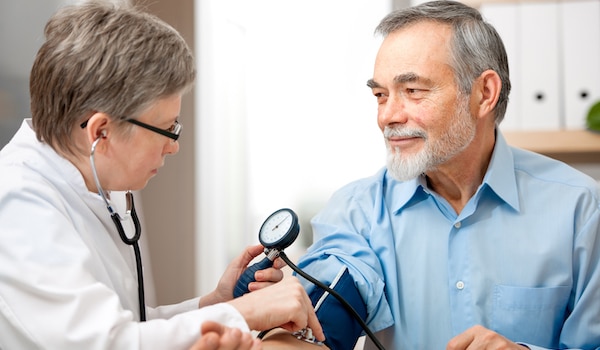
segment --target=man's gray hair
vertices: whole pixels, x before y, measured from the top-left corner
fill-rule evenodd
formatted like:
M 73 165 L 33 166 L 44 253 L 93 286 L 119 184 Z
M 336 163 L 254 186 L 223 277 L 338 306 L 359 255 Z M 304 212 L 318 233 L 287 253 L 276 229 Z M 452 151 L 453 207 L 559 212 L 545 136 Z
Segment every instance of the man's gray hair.
M 433 21 L 447 24 L 451 26 L 453 33 L 451 44 L 451 60 L 450 64 L 456 74 L 456 82 L 461 93 L 470 94 L 473 82 L 482 73 L 486 70 L 493 70 L 499 75 L 502 82 L 502 87 L 495 110 L 495 121 L 497 125 L 501 122 L 505 114 L 511 87 L 507 55 L 503 42 L 494 27 L 483 19 L 479 11 L 462 3 L 454 1 L 431 1 L 416 6 L 394 11 L 385 17 L 376 28 L 376 32 L 385 37 L 395 31 L 415 23 L 425 21 Z

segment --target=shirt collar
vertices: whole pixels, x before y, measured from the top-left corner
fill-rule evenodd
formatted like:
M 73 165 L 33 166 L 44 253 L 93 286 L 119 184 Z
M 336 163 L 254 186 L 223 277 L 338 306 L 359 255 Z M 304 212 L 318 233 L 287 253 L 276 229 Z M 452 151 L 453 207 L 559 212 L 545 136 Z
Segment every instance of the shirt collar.
M 518 211 L 520 210 L 515 170 L 513 155 L 511 148 L 507 143 L 504 137 L 500 131 L 496 129 L 496 141 L 490 164 L 484 177 L 482 188 L 485 186 L 489 187 L 496 195 L 506 203 Z
M 496 141 L 490 162 L 482 183 L 475 196 L 481 196 L 484 189 L 489 188 L 496 196 L 516 210 L 520 210 L 516 179 L 514 169 L 514 161 L 511 147 L 507 144 L 505 139 L 499 130 L 495 130 Z M 406 207 L 425 199 L 429 196 L 429 190 L 427 187 L 425 175 L 421 175 L 414 179 L 403 182 L 396 181 L 387 171 L 385 175 L 387 185 L 390 186 L 390 193 L 394 199 L 394 203 L 395 213 Z

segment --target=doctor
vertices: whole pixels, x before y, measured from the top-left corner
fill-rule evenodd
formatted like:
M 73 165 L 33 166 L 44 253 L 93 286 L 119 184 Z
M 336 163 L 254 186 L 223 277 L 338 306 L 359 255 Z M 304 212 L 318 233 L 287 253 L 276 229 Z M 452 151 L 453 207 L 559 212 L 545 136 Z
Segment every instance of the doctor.
M 134 8 L 96 1 L 63 8 L 50 19 L 45 28 L 45 41 L 38 52 L 30 74 L 31 119 L 26 119 L 0 155 L 0 349 L 188 349 L 198 340 L 194 349 L 206 349 L 198 338 L 203 324 L 217 348 L 257 349 L 261 347 L 250 335 L 249 330 L 263 330 L 278 326 L 295 331 L 309 326 L 321 340 L 323 335 L 307 294 L 295 278 L 282 280 L 281 263 L 264 271 L 250 287 L 251 292 L 233 301 L 233 285 L 247 264 L 263 251 L 261 246 L 249 247 L 231 263 L 214 291 L 208 295 L 173 305 L 150 308 L 144 302 L 142 265 L 137 241 L 140 232 L 132 194 L 125 191 L 142 189 L 164 163 L 165 156 L 177 153 L 182 126 L 178 121 L 182 97 L 192 86 L 195 76 L 194 59 L 188 46 L 175 30 L 156 18 Z

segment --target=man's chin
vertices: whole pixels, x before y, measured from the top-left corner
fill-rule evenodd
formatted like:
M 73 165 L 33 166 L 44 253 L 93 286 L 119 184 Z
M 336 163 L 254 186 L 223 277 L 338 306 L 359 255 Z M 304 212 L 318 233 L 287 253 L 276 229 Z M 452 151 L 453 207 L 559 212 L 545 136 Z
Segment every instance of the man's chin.
M 414 179 L 418 177 L 426 171 L 426 166 L 425 166 L 428 162 L 417 155 L 416 155 L 409 159 L 399 159 L 400 155 L 398 154 L 388 153 L 387 165 L 387 169 L 390 175 L 395 179 L 402 182 L 409 181 Z M 404 157 L 408 157 L 405 154 Z
M 404 182 L 412 180 L 420 176 L 424 172 L 420 171 L 409 172 L 403 171 L 398 171 L 398 170 L 393 168 L 393 167 L 388 166 L 387 169 L 388 169 L 388 173 L 396 180 L 402 182 Z

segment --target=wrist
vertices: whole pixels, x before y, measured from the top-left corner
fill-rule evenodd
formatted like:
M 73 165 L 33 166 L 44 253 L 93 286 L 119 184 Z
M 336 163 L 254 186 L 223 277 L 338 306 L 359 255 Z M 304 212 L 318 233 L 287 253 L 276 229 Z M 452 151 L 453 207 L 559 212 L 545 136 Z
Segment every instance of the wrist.
M 214 291 L 210 293 L 200 297 L 198 305 L 199 307 L 200 308 L 216 304 L 220 302 L 215 292 L 216 291 Z

